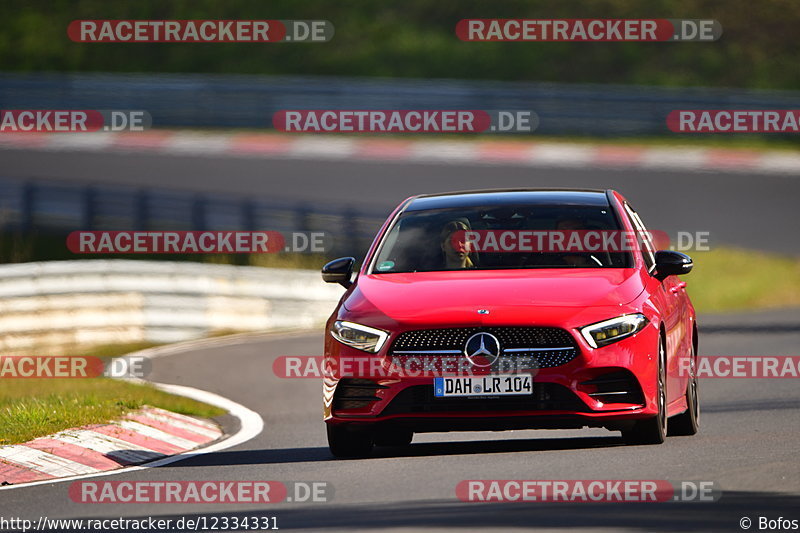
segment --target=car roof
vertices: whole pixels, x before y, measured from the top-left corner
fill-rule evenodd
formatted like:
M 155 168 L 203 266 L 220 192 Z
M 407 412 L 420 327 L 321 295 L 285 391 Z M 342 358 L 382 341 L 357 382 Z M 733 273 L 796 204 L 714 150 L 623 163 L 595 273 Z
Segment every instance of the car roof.
M 412 197 L 404 210 L 411 211 L 465 207 L 515 205 L 533 205 L 605 207 L 609 206 L 607 191 L 598 189 L 490 189 L 486 190 L 460 191 L 434 194 L 429 194 Z

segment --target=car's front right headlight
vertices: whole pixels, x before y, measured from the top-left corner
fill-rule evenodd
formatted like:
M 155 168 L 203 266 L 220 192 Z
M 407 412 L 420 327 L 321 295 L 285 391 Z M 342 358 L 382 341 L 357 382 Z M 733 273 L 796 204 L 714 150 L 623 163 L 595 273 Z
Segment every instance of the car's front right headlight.
M 616 342 L 635 334 L 645 327 L 649 321 L 644 315 L 640 313 L 625 315 L 585 326 L 579 329 L 581 334 L 590 346 L 597 348 Z
M 390 335 L 386 332 L 378 329 L 347 321 L 336 321 L 331 330 L 331 334 L 335 339 L 344 344 L 357 349 L 371 353 L 378 353 Z

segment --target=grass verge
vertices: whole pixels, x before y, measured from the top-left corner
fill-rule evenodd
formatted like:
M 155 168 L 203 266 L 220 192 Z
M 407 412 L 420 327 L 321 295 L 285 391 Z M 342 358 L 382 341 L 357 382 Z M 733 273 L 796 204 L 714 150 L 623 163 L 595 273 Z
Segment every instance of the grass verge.
M 725 312 L 800 306 L 800 258 L 728 247 L 721 247 L 707 252 L 697 252 L 691 253 L 695 265 L 693 271 L 683 278 L 687 283 L 687 290 L 698 312 Z
M 130 343 L 107 344 L 85 347 L 77 347 L 67 351 L 67 355 L 78 355 L 90 357 L 115 357 L 150 348 L 162 345 L 161 343 L 145 342 L 132 342 Z
M 104 378 L 86 379 L 5 379 L 0 390 L 0 445 L 19 443 L 66 429 L 85 425 L 106 423 L 127 413 L 148 405 L 184 414 L 209 418 L 225 414 L 222 409 L 190 399 L 166 393 L 146 384 L 135 384 Z
M 137 384 L 105 378 L 77 379 L 6 379 L 0 380 L 0 445 L 20 443 L 59 431 L 84 425 L 106 423 L 127 413 L 148 405 L 188 415 L 210 418 L 224 414 L 224 410 L 195 400 L 163 392 L 148 384 Z M 120 355 L 152 346 L 154 344 L 137 343 L 100 346 L 79 352 L 81 355 L 105 357 Z

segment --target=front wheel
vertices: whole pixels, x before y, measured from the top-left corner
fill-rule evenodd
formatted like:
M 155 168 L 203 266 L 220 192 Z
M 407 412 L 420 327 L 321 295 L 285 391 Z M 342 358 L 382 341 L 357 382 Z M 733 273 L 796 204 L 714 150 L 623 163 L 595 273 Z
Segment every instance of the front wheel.
M 366 457 L 371 453 L 374 444 L 372 435 L 368 431 L 350 430 L 347 427 L 327 424 L 327 437 L 330 451 L 336 457 L 343 458 Z
M 692 350 L 690 366 L 690 379 L 687 385 L 686 395 L 687 409 L 685 412 L 670 419 L 669 424 L 669 436 L 688 436 L 695 435 L 699 429 L 700 410 L 698 389 L 695 351 L 693 346 Z
M 636 421 L 630 429 L 623 430 L 622 435 L 626 443 L 631 444 L 660 444 L 665 441 L 667 433 L 667 402 L 666 379 L 666 347 L 662 338 L 659 343 L 659 355 L 657 389 L 658 414 L 654 417 Z

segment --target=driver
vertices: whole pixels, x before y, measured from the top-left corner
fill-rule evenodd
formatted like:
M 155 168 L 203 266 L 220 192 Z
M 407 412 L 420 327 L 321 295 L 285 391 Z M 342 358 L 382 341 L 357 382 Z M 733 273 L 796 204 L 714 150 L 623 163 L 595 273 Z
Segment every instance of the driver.
M 470 245 L 466 240 L 464 232 L 469 231 L 470 227 L 468 221 L 464 219 L 457 219 L 447 223 L 440 232 L 440 245 L 444 258 L 444 264 L 446 269 L 463 269 L 475 267 L 469 256 L 471 250 Z M 454 235 L 457 231 L 462 233 Z
M 595 266 L 589 258 L 585 255 L 575 253 L 571 254 L 563 254 L 561 258 L 563 262 L 567 265 L 575 267 L 584 267 Z M 557 222 L 556 229 L 558 231 L 563 231 L 567 232 L 585 230 L 586 228 L 584 224 L 580 219 L 574 218 L 563 218 Z

